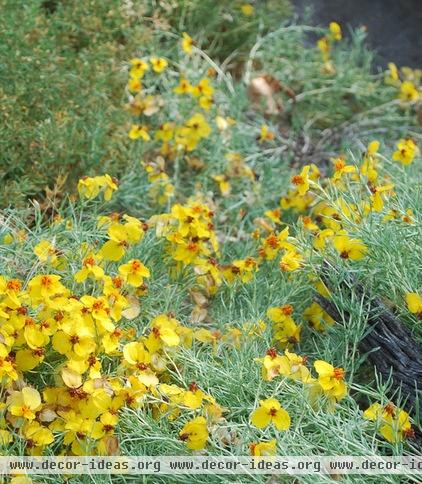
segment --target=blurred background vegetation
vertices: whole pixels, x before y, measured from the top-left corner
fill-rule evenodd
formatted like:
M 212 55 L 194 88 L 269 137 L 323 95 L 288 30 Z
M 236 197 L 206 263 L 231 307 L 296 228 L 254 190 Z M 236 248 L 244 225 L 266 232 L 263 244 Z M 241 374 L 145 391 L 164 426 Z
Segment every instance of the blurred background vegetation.
M 115 176 L 121 176 L 128 162 L 131 147 L 126 138 L 127 116 L 123 108 L 126 82 L 125 62 L 135 55 L 143 55 L 144 50 L 153 51 L 153 45 L 159 45 L 161 49 L 174 49 L 174 35 L 186 31 L 205 46 L 209 54 L 222 61 L 231 53 L 240 61 L 255 41 L 258 32 L 268 31 L 287 18 L 290 12 L 287 0 L 262 2 L 257 11 L 259 15 L 246 16 L 241 13 L 242 2 L 232 2 L 207 0 L 157 1 L 88 0 L 81 2 L 66 0 L 0 0 L 0 100 L 2 124 L 0 128 L 0 205 L 23 206 L 28 198 L 41 197 L 46 186 L 60 191 L 75 186 L 75 180 L 82 175 L 106 171 Z

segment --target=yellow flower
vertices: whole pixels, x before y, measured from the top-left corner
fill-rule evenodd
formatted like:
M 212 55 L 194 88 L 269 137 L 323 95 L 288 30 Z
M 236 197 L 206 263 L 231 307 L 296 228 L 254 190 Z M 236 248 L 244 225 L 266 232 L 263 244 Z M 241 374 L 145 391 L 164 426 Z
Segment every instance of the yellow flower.
M 284 355 L 279 355 L 275 348 L 270 348 L 267 352 L 264 358 L 256 359 L 263 365 L 262 370 L 262 375 L 265 381 L 269 381 L 280 375 L 287 377 L 293 380 L 300 381 L 304 383 L 310 383 L 312 379 L 309 369 L 305 365 L 307 358 L 290 352 L 286 348 Z
M 202 114 L 198 113 L 190 118 L 183 126 L 176 129 L 176 143 L 184 148 L 188 151 L 192 151 L 196 148 L 199 141 L 203 138 L 207 138 L 211 132 L 211 128 L 207 122 Z
M 377 422 L 380 426 L 379 431 L 386 440 L 391 443 L 397 443 L 403 441 L 405 438 L 414 437 L 414 430 L 412 429 L 408 413 L 397 407 L 390 401 L 387 405 L 383 406 L 377 402 L 373 404 L 365 411 L 363 415 L 366 419 Z
M 42 262 L 49 262 L 54 264 L 57 259 L 56 249 L 53 244 L 46 240 L 41 240 L 34 248 L 34 252 L 38 258 Z
M 128 81 L 127 87 L 129 91 L 133 94 L 139 93 L 142 89 L 142 84 L 139 78 L 135 77 L 130 77 Z
M 340 401 L 347 393 L 347 388 L 344 379 L 345 371 L 341 368 L 335 368 L 330 364 L 322 360 L 318 360 L 314 362 L 314 367 L 318 374 L 318 382 L 324 393 L 338 401 Z
M 331 229 L 326 229 L 319 231 L 315 236 L 313 240 L 313 247 L 318 250 L 322 251 L 325 249 L 326 245 L 326 240 L 332 238 L 334 235 L 334 231 Z
M 302 257 L 298 252 L 292 251 L 287 251 L 283 256 L 280 261 L 280 265 L 279 263 L 280 269 L 284 272 L 291 272 L 296 270 L 300 268 L 301 266 Z
M 412 163 L 413 159 L 419 154 L 419 149 L 415 142 L 412 139 L 408 138 L 406 139 L 402 139 L 396 144 L 397 149 L 393 154 L 393 160 L 398 161 L 404 165 L 408 165 Z
M 327 325 L 332 326 L 335 322 L 333 318 L 320 307 L 317 303 L 313 302 L 309 307 L 304 310 L 303 316 L 315 330 L 319 331 L 323 331 L 326 329 Z
M 193 87 L 191 91 L 192 95 L 196 97 L 204 96 L 208 98 L 212 97 L 213 93 L 214 93 L 214 89 L 210 83 L 210 81 L 208 78 L 204 78 L 199 81 L 198 85 Z
M 268 210 L 265 212 L 265 216 L 267 217 L 273 222 L 277 224 L 281 224 L 281 210 L 278 208 L 277 208 L 273 210 Z
M 41 407 L 41 398 L 39 393 L 36 389 L 29 387 L 25 387 L 20 391 L 15 391 L 11 393 L 7 399 L 6 403 L 11 414 L 17 417 L 22 417 L 28 420 L 34 420 L 36 415 L 35 414 Z
M 353 239 L 346 235 L 337 235 L 333 237 L 333 243 L 334 247 L 340 255 L 340 257 L 344 259 L 359 260 L 363 258 L 368 250 L 367 246 L 363 243 L 361 239 Z
M 333 177 L 334 180 L 340 180 L 344 173 L 345 174 L 355 173 L 356 171 L 356 167 L 351 165 L 347 165 L 344 157 L 342 157 L 342 156 L 331 160 L 333 161 L 335 171 Z
M 140 287 L 143 283 L 143 278 L 146 277 L 146 278 L 150 277 L 150 273 L 149 269 L 142 264 L 138 259 L 132 259 L 126 264 L 119 266 L 119 272 L 124 278 L 126 282 L 130 285 L 134 287 Z
M 12 234 L 8 233 L 3 237 L 3 242 L 5 245 L 9 245 L 13 243 L 14 242 L 14 238 Z
M 184 393 L 182 401 L 185 406 L 193 410 L 200 408 L 202 405 L 203 401 L 207 396 L 203 391 L 199 389 L 196 383 L 192 383 L 189 387 L 189 390 Z
M 191 131 L 193 137 L 200 138 L 208 137 L 211 133 L 211 129 L 207 122 L 202 114 L 198 113 L 193 116 L 185 123 L 185 127 Z
M 105 201 L 109 201 L 111 198 L 114 191 L 118 189 L 117 180 L 111 177 L 107 174 L 102 176 L 92 177 L 84 177 L 79 180 L 78 185 L 78 191 L 81 197 L 89 199 L 95 198 L 102 190 L 103 192 L 103 196 Z
M 305 165 L 307 166 L 304 166 L 300 174 L 298 175 L 294 175 L 291 179 L 291 181 L 296 187 L 298 194 L 302 196 L 306 194 L 310 187 L 310 178 L 309 180 L 310 165 Z
M 78 185 L 78 191 L 80 196 L 89 199 L 95 198 L 99 193 L 101 188 L 97 177 L 84 177 L 79 180 Z
M 422 297 L 417 293 L 407 293 L 406 296 L 406 301 L 408 308 L 409 311 L 414 314 L 420 319 L 422 319 Z
M 111 198 L 114 191 L 118 189 L 118 181 L 114 178 L 110 177 L 110 175 L 106 174 L 104 176 L 100 177 L 101 188 L 105 191 L 103 191 L 103 196 L 105 201 L 109 201 Z
M 107 299 L 103 296 L 98 297 L 94 297 L 90 295 L 85 295 L 80 298 L 80 301 L 83 305 L 83 314 L 89 326 L 91 322 L 91 318 L 87 317 L 89 314 L 97 325 L 101 332 L 106 331 L 112 332 L 115 328 L 109 317 L 111 312 L 108 303 Z M 67 330 L 68 326 L 62 325 L 62 329 Z
M 6 446 L 6 445 L 11 443 L 13 440 L 11 433 L 9 431 L 2 429 L 0 429 L 0 446 Z M 12 478 L 12 480 L 11 483 L 13 480 Z
M 208 433 L 206 421 L 204 417 L 200 416 L 193 419 L 184 425 L 182 429 L 179 434 L 181 440 L 185 441 L 188 448 L 192 450 L 200 450 L 204 448 L 208 439 Z
M 118 261 L 124 256 L 126 248 L 132 243 L 135 243 L 142 239 L 144 233 L 141 224 L 135 219 L 133 219 L 124 224 L 112 223 L 108 229 L 109 240 L 101 248 L 98 255 L 103 258 L 110 261 Z
M 290 426 L 290 417 L 287 411 L 281 407 L 281 404 L 274 398 L 268 398 L 270 399 L 261 400 L 260 405 L 251 415 L 251 423 L 258 428 L 262 429 L 272 424 L 280 431 L 287 430 Z
M 381 212 L 383 209 L 384 205 L 384 201 L 381 194 L 385 192 L 391 191 L 394 187 L 393 183 L 388 185 L 380 186 L 374 186 L 372 185 L 370 186 L 371 194 L 370 198 L 371 202 L 371 207 L 373 211 L 377 212 Z
M 277 449 L 277 443 L 276 439 L 273 439 L 269 441 L 264 441 L 257 443 L 251 443 L 249 446 L 251 455 L 254 456 L 272 456 L 276 455 Z
M 182 42 L 182 48 L 185 53 L 190 54 L 192 53 L 193 45 L 193 41 L 191 37 L 185 32 L 183 33 Z
M 175 319 L 163 314 L 157 316 L 151 321 L 152 333 L 155 337 L 159 339 L 167 346 L 176 346 L 180 344 L 180 338 L 176 331 L 177 327 L 179 326 L 179 322 Z
M 0 344 L 0 378 L 5 379 L 8 384 L 10 380 L 14 381 L 18 379 L 18 375 L 16 371 L 15 365 L 9 356 L 9 352 L 3 344 Z
M 43 347 L 47 345 L 49 341 L 49 332 L 43 331 L 43 326 L 40 324 L 36 324 L 32 318 L 26 318 L 25 322 L 24 333 L 24 337 L 26 342 L 31 349 L 35 349 Z
M 5 296 L 2 302 L 3 305 L 8 308 L 13 309 L 19 308 L 21 306 L 20 295 L 21 297 L 22 283 L 17 279 L 11 279 L 7 281 L 4 277 L 0 275 L 0 295 Z
M 53 348 L 59 353 L 64 355 L 68 358 L 78 360 L 87 358 L 89 355 L 95 351 L 96 345 L 94 338 L 94 331 L 84 325 L 71 324 L 66 326 L 63 331 L 58 331 L 53 335 L 52 344 Z
M 151 363 L 151 357 L 149 353 L 141 342 L 132 342 L 127 344 L 123 348 L 123 355 L 124 359 L 128 364 L 136 367 L 140 370 L 146 370 L 148 365 Z
M 33 484 L 34 482 L 30 477 L 22 475 L 17 476 L 13 477 L 12 477 L 10 481 L 10 484 Z
M 296 381 L 300 381 L 306 384 L 310 383 L 314 381 L 308 368 L 305 366 L 307 361 L 307 357 L 301 356 L 289 351 L 288 349 L 285 349 L 285 353 L 280 359 L 280 374 L 289 378 Z
M 28 285 L 28 291 L 31 298 L 34 304 L 44 302 L 48 302 L 51 297 L 64 294 L 69 291 L 60 283 L 61 277 L 56 275 L 38 275 L 31 279 Z
M 199 106 L 206 111 L 210 111 L 208 110 L 213 106 L 214 102 L 212 97 L 202 96 L 199 99 Z
M 373 141 L 368 144 L 366 153 L 365 153 L 362 165 L 360 171 L 362 175 L 367 177 L 369 183 L 375 183 L 378 176 L 377 169 L 376 171 L 377 165 L 376 166 L 378 151 L 380 145 L 379 141 Z
M 163 58 L 160 58 L 152 57 L 150 60 L 152 67 L 152 68 L 156 73 L 160 73 L 164 71 L 167 68 L 168 64 L 167 60 Z
M 248 16 L 252 16 L 254 12 L 255 9 L 254 8 L 251 4 L 247 3 L 246 4 L 242 4 L 240 8 L 243 15 Z
M 282 347 L 284 347 L 296 344 L 300 341 L 301 331 L 301 327 L 296 324 L 292 317 L 288 316 L 285 320 L 279 323 L 274 323 L 273 328 L 273 333 L 275 341 Z
M 150 140 L 150 135 L 149 135 L 147 127 L 145 125 L 141 125 L 135 124 L 137 125 L 132 125 L 128 135 L 130 139 L 135 140 L 140 138 L 144 141 L 146 141 Z
M 154 138 L 155 136 L 155 139 L 160 141 L 167 142 L 172 140 L 174 135 L 174 124 L 172 123 L 165 123 L 160 126 L 160 127 L 155 133 Z
M 267 381 L 270 381 L 281 374 L 281 366 L 282 362 L 281 357 L 277 352 L 276 347 L 268 349 L 265 358 L 257 358 L 254 360 L 262 364 L 262 378 Z
M 373 156 L 377 154 L 380 146 L 380 142 L 376 140 L 372 141 L 368 144 L 366 154 L 370 156 Z
M 186 242 L 182 240 L 178 243 L 173 255 L 174 260 L 182 262 L 187 265 L 196 263 L 197 260 L 203 249 L 200 241 L 195 242 L 191 241 Z
M 131 65 L 129 72 L 131 77 L 136 78 L 142 78 L 144 74 L 149 68 L 148 63 L 138 58 L 134 58 L 130 60 L 130 67 Z
M 413 210 L 409 208 L 410 209 L 406 209 L 406 213 L 402 217 L 403 222 L 411 224 L 413 224 L 415 220 L 414 219 L 414 215 Z
M 104 271 L 98 264 L 97 266 L 96 258 L 94 254 L 90 254 L 84 258 L 82 263 L 83 267 L 79 271 L 75 273 L 74 278 L 78 283 L 84 282 L 87 278 L 92 276 L 92 278 L 96 280 L 100 280 L 104 278 Z
M 238 278 L 244 283 L 248 283 L 253 279 L 254 275 L 258 270 L 258 265 L 256 260 L 252 257 L 248 257 L 243 260 L 235 260 L 232 264 L 228 266 L 223 269 L 223 274 L 229 283 Z
M 260 134 L 259 143 L 262 143 L 266 141 L 273 141 L 275 136 L 274 137 L 274 133 L 269 129 L 268 125 L 265 124 L 261 126 L 261 130 Z
M 331 48 L 330 43 L 327 37 L 321 37 L 317 42 L 317 46 L 320 51 L 322 55 L 323 60 L 326 62 L 329 60 L 330 56 L 330 52 Z
M 188 94 L 192 93 L 193 87 L 187 79 L 183 78 L 181 78 L 179 82 L 179 85 L 174 88 L 173 92 L 177 94 Z
M 329 28 L 331 36 L 334 39 L 332 40 L 338 41 L 342 39 L 342 33 L 341 28 L 339 24 L 335 22 L 331 22 L 329 25 Z
M 72 410 L 67 412 L 63 412 L 62 416 L 64 420 L 64 439 L 63 441 L 65 445 L 70 445 L 74 455 L 89 455 L 90 451 L 92 452 L 92 447 L 97 445 L 89 439 L 98 440 L 103 437 L 102 424 L 90 417 L 85 418 L 83 415 Z
M 33 447 L 43 447 L 53 442 L 54 438 L 53 434 L 50 429 L 47 428 L 40 425 L 40 423 L 36 421 L 31 421 L 26 424 L 23 429 L 23 433 L 27 442 L 27 447 L 28 445 L 31 451 Z
M 290 304 L 286 304 L 286 305 L 276 307 L 272 307 L 267 310 L 267 317 L 272 320 L 272 321 L 277 323 L 286 321 L 286 319 L 290 317 L 293 312 L 294 308 Z
M 232 118 L 228 118 L 230 117 L 225 118 L 221 116 L 216 116 L 215 121 L 217 126 L 220 131 L 224 131 L 228 129 L 230 127 L 236 124 L 236 121 Z M 238 160 L 242 161 L 242 158 L 240 154 L 236 153 L 230 153 L 226 155 L 226 157 L 229 161 L 234 158 L 234 160 Z
M 229 195 L 231 190 L 231 186 L 226 175 L 222 174 L 224 175 L 215 175 L 212 177 L 215 182 L 218 183 L 220 191 L 222 196 L 225 197 Z
M 398 80 L 399 82 L 399 72 L 397 67 L 394 63 L 390 62 L 389 64 L 388 62 L 388 77 L 386 78 L 386 82 L 393 84 L 397 83 Z
M 420 94 L 418 90 L 413 83 L 414 82 L 408 81 L 403 81 L 400 87 L 400 96 L 399 96 L 402 101 L 408 102 L 412 102 L 418 100 Z
M 317 232 L 319 229 L 318 225 L 313 221 L 311 217 L 307 216 L 300 216 L 299 219 L 302 224 L 303 224 L 304 228 L 311 232 Z
M 16 368 L 20 371 L 24 372 L 29 371 L 33 369 L 40 364 L 44 360 L 45 356 L 45 348 L 36 348 L 34 349 L 22 349 L 17 351 L 15 358 Z

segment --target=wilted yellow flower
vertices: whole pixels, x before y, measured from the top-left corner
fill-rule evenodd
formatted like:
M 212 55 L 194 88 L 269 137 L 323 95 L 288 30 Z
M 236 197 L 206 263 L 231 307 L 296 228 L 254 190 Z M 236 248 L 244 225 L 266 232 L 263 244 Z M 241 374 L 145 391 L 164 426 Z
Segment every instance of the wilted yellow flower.
M 270 441 L 264 441 L 257 443 L 251 443 L 249 446 L 251 455 L 254 456 L 272 456 L 276 455 L 277 449 L 277 442 L 274 438 Z
M 303 313 L 303 316 L 315 330 L 320 331 L 324 331 L 328 325 L 329 326 L 333 325 L 335 322 L 333 318 L 320 307 L 317 303 L 313 302 L 309 307 L 307 307 Z

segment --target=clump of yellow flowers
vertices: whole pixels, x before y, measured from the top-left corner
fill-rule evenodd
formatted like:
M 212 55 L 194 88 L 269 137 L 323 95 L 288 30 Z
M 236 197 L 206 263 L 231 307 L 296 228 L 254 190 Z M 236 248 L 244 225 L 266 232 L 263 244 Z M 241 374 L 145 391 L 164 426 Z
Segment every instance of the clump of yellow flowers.
M 289 432 L 295 421 L 295 409 L 274 389 L 280 381 L 301 389 L 314 409 L 331 411 L 349 398 L 346 369 L 316 357 L 311 364 L 298 348 L 310 330 L 320 337 L 337 323 L 317 302 L 271 301 L 257 320 L 239 327 L 215 324 L 206 309 L 219 296 L 225 305 L 228 286 L 239 299 L 245 288 L 254 292 L 256 279 L 266 270 L 275 270 L 279 279 L 289 282 L 310 270 L 312 260 L 325 258 L 346 269 L 357 268 L 371 257 L 371 246 L 359 229 L 364 220 L 380 219 L 383 223 L 414 224 L 413 212 L 397 203 L 395 184 L 384 168 L 387 161 L 405 171 L 420 155 L 416 140 L 408 136 L 398 140 L 389 161 L 380 152 L 380 142 L 371 140 L 358 161 L 342 153 L 332 157 L 325 177 L 311 160 L 287 179 L 291 188 L 255 219 L 256 230 L 247 236 L 247 252 L 228 251 L 229 257 L 222 249 L 225 239 L 219 228 L 218 210 L 221 199 L 229 199 L 236 190 L 236 180 L 258 190 L 257 176 L 244 156 L 227 145 L 227 133 L 235 123 L 216 102 L 221 94 L 213 67 L 192 78 L 177 62 L 158 56 L 131 59 L 128 64 L 127 107 L 133 119 L 126 133 L 139 150 L 149 187 L 148 194 L 157 210 L 145 221 L 128 214 L 98 215 L 92 242 L 81 242 L 79 252 L 70 259 L 54 238 L 38 240 L 31 248 L 37 264 L 25 274 L 0 274 L 0 378 L 3 390 L 0 399 L 0 444 L 23 443 L 28 454 L 38 455 L 49 452 L 76 455 L 110 455 L 116 452 L 121 415 L 126 411 L 149 412 L 155 420 L 164 419 L 180 442 L 192 451 L 201 451 L 211 445 L 232 409 L 223 407 L 208 390 L 192 380 L 181 383 L 185 356 L 198 347 L 212 358 L 230 348 L 240 352 L 244 344 L 252 345 L 269 337 L 272 342 L 264 356 L 256 358 L 265 392 L 243 407 L 249 431 Z M 153 311 L 152 317 L 143 313 L 143 301 L 156 277 L 153 259 L 141 244 L 152 237 L 171 282 L 183 276 L 190 280 L 185 300 L 193 299 L 201 325 L 184 323 L 184 318 L 171 312 Z M 390 403 L 384 406 L 375 402 L 362 415 L 377 424 L 380 434 L 392 444 L 413 436 L 409 414 Z M 198 182 L 196 196 L 184 197 L 179 186 L 205 165 L 203 147 L 218 140 L 224 148 L 225 170 L 207 174 L 215 194 L 204 193 Z M 83 206 L 100 197 L 108 203 L 119 188 L 118 180 L 106 174 L 79 179 L 78 190 Z M 343 38 L 339 24 L 332 22 L 326 35 L 317 42 L 327 70 L 333 69 L 331 58 L 332 46 Z M 390 65 L 390 81 L 397 84 L 402 102 L 419 102 L 419 88 Z M 250 442 L 249 451 L 253 456 L 276 455 L 277 439 Z M 402 295 L 410 314 L 422 319 L 422 299 L 416 288 Z M 277 135 L 264 123 L 255 144 L 258 151 L 276 142 Z M 179 44 L 186 63 L 199 53 L 192 38 L 185 32 Z M 327 298 L 331 295 L 318 275 L 313 273 L 310 285 Z M 26 242 L 25 233 L 7 234 L 3 243 Z M 240 9 L 245 16 L 253 15 L 253 5 L 243 4 Z M 32 378 L 48 366 L 48 378 Z
M 334 66 L 331 60 L 331 54 L 333 43 L 340 41 L 342 38 L 342 31 L 340 25 L 335 21 L 329 23 L 328 33 L 322 37 L 317 41 L 317 46 L 321 54 L 322 58 L 324 62 L 324 71 L 329 74 L 336 72 Z

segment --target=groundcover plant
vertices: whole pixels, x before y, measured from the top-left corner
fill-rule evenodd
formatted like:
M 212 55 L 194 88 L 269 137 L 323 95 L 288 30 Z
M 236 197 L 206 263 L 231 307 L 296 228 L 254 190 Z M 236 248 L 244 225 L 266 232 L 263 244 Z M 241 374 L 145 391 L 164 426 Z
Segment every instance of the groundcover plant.
M 84 141 L 98 139 L 98 132 L 86 131 L 77 152 L 86 173 L 75 181 L 71 163 L 63 162 L 71 183 L 65 192 L 63 178 L 25 199 L 50 178 L 46 173 L 32 175 L 30 159 L 21 162 L 32 188 L 2 208 L 0 223 L 0 441 L 2 455 L 138 455 L 263 456 L 274 455 L 420 455 L 419 403 L 409 406 L 409 396 L 374 368 L 360 347 L 372 316 L 368 301 L 380 300 L 408 330 L 415 344 L 422 341 L 421 230 L 421 71 L 389 65 L 387 72 L 372 73 L 372 55 L 365 45 L 363 28 L 344 41 L 341 27 L 334 21 L 325 30 L 285 21 L 266 23 L 267 8 L 236 2 L 207 2 L 225 19 L 222 30 L 195 29 L 198 2 L 124 2 L 109 8 L 92 1 L 85 23 L 104 27 L 105 43 L 116 33 L 117 11 L 126 37 L 140 35 L 134 19 L 147 18 L 151 23 L 149 34 L 122 59 L 120 49 L 110 49 L 106 62 L 119 65 L 120 105 L 118 116 L 122 124 L 101 138 L 107 157 L 102 159 L 97 146 Z M 54 476 L 32 477 L 33 482 L 195 482 L 293 482 L 289 476 Z M 107 110 L 116 111 L 116 101 L 102 96 L 104 76 L 84 87 L 88 105 L 99 108 L 101 129 L 107 131 Z M 48 25 L 68 7 L 66 2 L 43 2 L 26 8 L 25 21 Z M 343 482 L 398 482 L 397 476 L 349 476 Z M 231 24 L 242 32 L 253 27 L 240 47 L 224 37 Z M 72 138 L 62 135 L 62 160 L 73 156 Z M 329 482 L 332 475 L 298 477 L 301 482 Z M 320 295 L 337 309 L 336 318 L 318 303 Z M 20 123 L 22 106 L 18 106 L 7 127 Z M 42 130 L 24 143 L 43 144 Z M 91 113 L 76 118 L 93 128 Z M 14 484 L 30 482 L 30 478 L 16 475 L 11 479 Z M 89 55 L 90 37 L 79 49 Z M 38 19 L 42 8 L 50 9 L 47 19 Z M 37 84 L 49 83 L 48 77 L 37 79 Z M 61 67 L 51 64 L 54 77 Z

